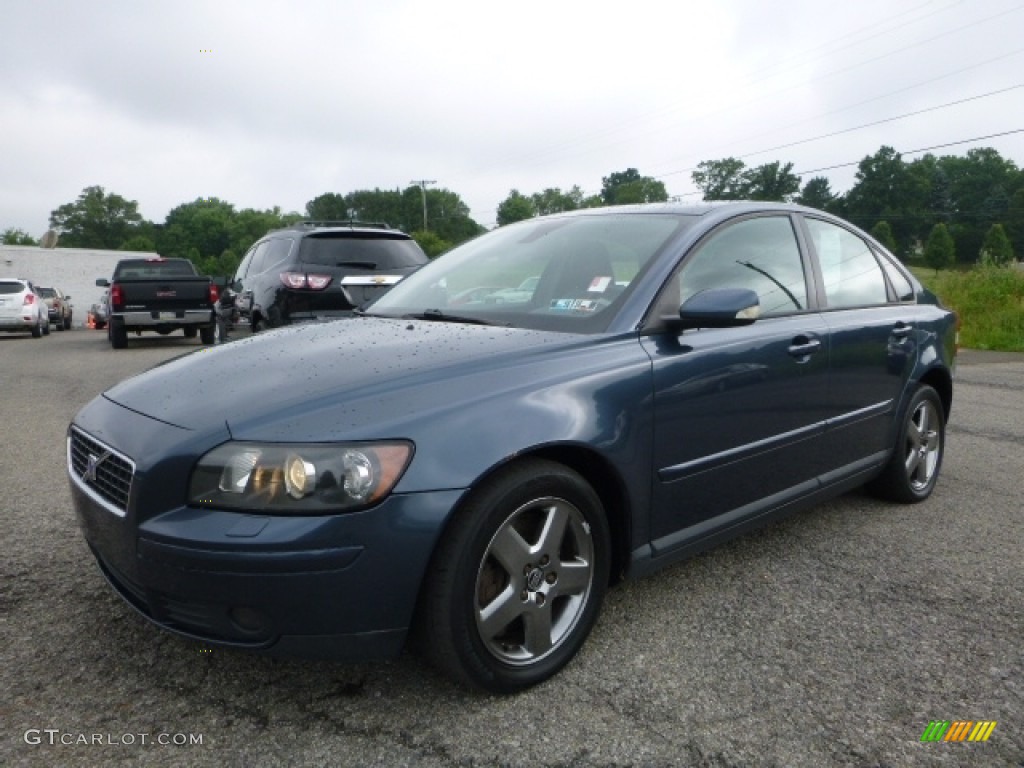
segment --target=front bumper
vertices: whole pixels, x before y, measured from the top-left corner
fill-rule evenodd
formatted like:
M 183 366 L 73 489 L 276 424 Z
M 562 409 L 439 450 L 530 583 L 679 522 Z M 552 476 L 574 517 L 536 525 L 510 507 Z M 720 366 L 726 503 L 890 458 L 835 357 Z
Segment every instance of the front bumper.
M 149 620 L 170 631 L 210 644 L 238 647 L 278 655 L 357 660 L 394 656 L 401 650 L 412 619 L 421 584 L 438 537 L 463 491 L 454 490 L 394 495 L 367 511 L 315 517 L 270 516 L 194 507 L 172 501 L 188 484 L 180 473 L 189 471 L 193 462 L 181 460 L 180 445 L 166 445 L 173 429 L 108 402 L 94 407 L 98 410 L 118 409 L 121 421 L 112 436 L 109 419 L 97 438 L 131 458 L 136 465 L 124 515 L 116 514 L 94 494 L 75 470 L 70 473 L 72 501 L 82 532 L 106 579 L 131 606 Z M 132 452 L 127 433 L 164 433 L 167 461 Z M 157 499 L 166 499 L 162 512 L 152 509 Z M 128 445 L 117 440 L 122 433 Z

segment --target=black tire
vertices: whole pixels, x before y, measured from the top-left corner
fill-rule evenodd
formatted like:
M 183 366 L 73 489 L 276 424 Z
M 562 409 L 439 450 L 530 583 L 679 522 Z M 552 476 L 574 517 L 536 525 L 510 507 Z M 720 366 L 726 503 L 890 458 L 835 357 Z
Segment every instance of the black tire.
M 58 331 L 62 331 L 66 330 L 64 318 L 60 318 L 56 324 L 56 328 Z
M 64 319 L 63 324 L 63 330 L 70 330 L 72 323 L 72 315 L 70 315 Z
M 43 336 L 42 323 L 41 319 L 37 319 L 37 323 L 31 330 L 31 334 L 32 338 L 40 338 Z
M 436 667 L 464 684 L 496 693 L 511 693 L 542 682 L 562 669 L 581 647 L 596 621 L 609 579 L 609 531 L 601 499 L 579 474 L 560 464 L 540 459 L 525 459 L 498 473 L 473 491 L 457 511 L 435 553 L 424 582 L 415 630 L 418 648 Z
M 197 328 L 193 326 L 189 326 L 184 328 L 184 336 L 187 338 L 196 338 L 198 334 Z
M 932 387 L 922 383 L 913 395 L 902 420 L 892 454 L 883 472 L 867 486 L 869 491 L 875 495 L 888 500 L 904 503 L 916 503 L 927 499 L 934 489 L 941 467 L 945 443 L 945 414 L 941 399 Z
M 123 349 L 127 347 L 127 333 L 125 327 L 122 323 L 115 320 L 111 320 L 108 326 L 108 336 L 113 349 Z
M 211 345 L 215 343 L 216 329 L 214 325 L 204 326 L 199 329 L 200 340 L 203 345 Z
M 51 329 L 51 325 L 48 319 L 46 323 L 43 327 L 42 332 L 44 336 L 50 335 Z

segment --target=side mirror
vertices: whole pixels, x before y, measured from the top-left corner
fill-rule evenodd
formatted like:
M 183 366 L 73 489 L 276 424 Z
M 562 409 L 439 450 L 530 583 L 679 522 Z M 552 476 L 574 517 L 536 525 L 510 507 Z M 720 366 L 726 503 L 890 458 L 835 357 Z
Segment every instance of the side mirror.
M 685 301 L 679 309 L 679 320 L 672 324 L 681 330 L 692 328 L 720 328 L 744 326 L 751 324 L 760 317 L 759 297 L 756 292 L 748 289 L 723 288 L 700 291 Z
M 96 285 L 100 287 L 109 287 L 110 283 L 108 279 L 104 278 L 98 278 L 95 282 Z

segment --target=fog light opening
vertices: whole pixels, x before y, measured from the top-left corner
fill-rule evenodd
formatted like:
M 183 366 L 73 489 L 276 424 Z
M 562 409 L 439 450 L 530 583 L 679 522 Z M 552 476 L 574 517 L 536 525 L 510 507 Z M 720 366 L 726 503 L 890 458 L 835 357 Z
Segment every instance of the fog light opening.
M 237 629 L 248 634 L 266 634 L 267 630 L 267 622 L 265 617 L 259 612 L 252 608 L 244 606 L 239 606 L 230 609 L 228 616 Z

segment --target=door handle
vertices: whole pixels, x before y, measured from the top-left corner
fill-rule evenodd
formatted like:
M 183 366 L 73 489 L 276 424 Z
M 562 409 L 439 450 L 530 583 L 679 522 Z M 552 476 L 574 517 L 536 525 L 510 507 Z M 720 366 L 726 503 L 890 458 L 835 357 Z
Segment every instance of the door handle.
M 910 335 L 911 331 L 913 330 L 913 326 L 900 322 L 892 329 L 891 333 L 894 337 L 902 339 Z
M 788 353 L 792 356 L 798 358 L 805 358 L 821 349 L 821 341 L 803 336 L 795 337 L 788 349 Z

